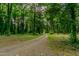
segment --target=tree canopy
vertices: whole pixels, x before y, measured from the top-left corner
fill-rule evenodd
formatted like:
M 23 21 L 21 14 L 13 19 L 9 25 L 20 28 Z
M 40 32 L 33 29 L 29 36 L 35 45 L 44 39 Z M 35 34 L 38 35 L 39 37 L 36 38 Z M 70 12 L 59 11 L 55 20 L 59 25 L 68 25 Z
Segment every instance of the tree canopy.
M 79 4 L 66 4 L 62 3 L 64 4 L 57 3 L 53 4 L 55 3 L 23 3 L 25 4 L 18 3 L 20 4 L 12 3 L 1 3 L 0 6 L 0 34 L 3 35 L 8 34 L 6 35 L 14 34 L 18 34 L 31 33 L 35 34 L 50 33 L 67 33 L 67 34 L 71 33 L 71 37 L 74 42 L 75 42 L 77 38 L 76 37 L 76 32 L 79 32 L 79 19 L 78 21 L 79 17 Z

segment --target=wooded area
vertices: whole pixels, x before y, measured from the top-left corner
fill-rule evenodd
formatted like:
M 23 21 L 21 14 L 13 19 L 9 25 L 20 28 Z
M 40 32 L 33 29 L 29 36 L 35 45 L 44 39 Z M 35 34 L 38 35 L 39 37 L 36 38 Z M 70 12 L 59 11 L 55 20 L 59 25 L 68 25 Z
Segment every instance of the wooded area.
M 78 55 L 79 57 L 79 4 L 75 3 L 0 3 L 0 55 L 18 55 L 16 54 L 21 55 Z
M 59 33 L 70 34 L 72 40 L 70 41 L 75 42 L 77 41 L 76 32 L 78 33 L 79 31 L 79 4 L 72 4 L 74 3 L 66 4 L 62 3 L 64 4 L 56 3 L 58 4 L 49 3 L 51 4 L 47 3 L 28 3 L 24 4 L 18 3 L 20 4 L 12 3 L 4 3 L 6 4 L 1 3 L 0 6 L 0 34 L 3 35 L 19 34 L 31 33 L 36 34 L 49 33 L 53 34 L 54 33 Z

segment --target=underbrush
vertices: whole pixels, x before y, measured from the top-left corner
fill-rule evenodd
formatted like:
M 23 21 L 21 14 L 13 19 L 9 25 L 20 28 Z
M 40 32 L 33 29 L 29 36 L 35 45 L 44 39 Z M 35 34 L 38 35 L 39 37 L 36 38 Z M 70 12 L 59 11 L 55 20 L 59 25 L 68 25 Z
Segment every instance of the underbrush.
M 75 55 L 79 55 L 79 41 L 78 41 L 75 43 L 71 43 L 69 39 L 69 34 L 51 34 L 53 35 L 49 34 L 48 35 L 48 42 L 49 46 L 52 50 L 55 55 L 65 55 L 69 56 L 72 55 L 70 56 Z M 78 35 L 77 37 L 79 37 Z

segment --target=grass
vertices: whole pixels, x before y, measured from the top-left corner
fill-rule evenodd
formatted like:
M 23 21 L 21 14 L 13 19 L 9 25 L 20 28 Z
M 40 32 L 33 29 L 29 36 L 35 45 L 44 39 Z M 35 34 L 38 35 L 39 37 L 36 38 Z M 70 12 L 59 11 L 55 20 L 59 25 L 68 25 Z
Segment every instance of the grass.
M 15 34 L 17 35 L 4 36 L 5 35 L 0 36 L 0 48 L 12 45 L 24 42 L 25 41 L 31 40 L 36 38 L 40 36 L 41 35 L 37 35 L 27 34 Z
M 78 46 L 79 48 L 79 43 L 71 44 L 69 40 L 69 35 L 67 34 L 51 34 L 53 35 L 49 34 L 48 35 L 49 40 L 48 38 L 49 46 L 52 50 L 54 55 L 59 56 L 79 56 L 79 49 Z M 79 38 L 79 35 L 76 36 Z

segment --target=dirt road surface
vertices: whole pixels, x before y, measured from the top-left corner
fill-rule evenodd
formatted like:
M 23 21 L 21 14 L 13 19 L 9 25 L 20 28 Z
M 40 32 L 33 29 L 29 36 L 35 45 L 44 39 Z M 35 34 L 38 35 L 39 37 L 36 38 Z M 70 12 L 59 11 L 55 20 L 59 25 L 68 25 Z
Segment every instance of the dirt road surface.
M 38 38 L 24 42 L 22 42 L 22 43 L 9 46 L 1 48 L 0 49 L 0 56 L 49 56 L 53 55 L 53 53 L 49 47 L 48 46 L 48 40 L 46 39 L 48 39 L 47 35 L 43 35 Z

